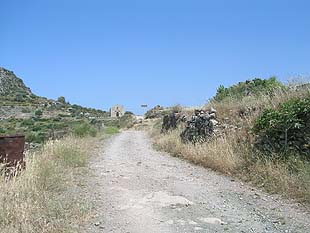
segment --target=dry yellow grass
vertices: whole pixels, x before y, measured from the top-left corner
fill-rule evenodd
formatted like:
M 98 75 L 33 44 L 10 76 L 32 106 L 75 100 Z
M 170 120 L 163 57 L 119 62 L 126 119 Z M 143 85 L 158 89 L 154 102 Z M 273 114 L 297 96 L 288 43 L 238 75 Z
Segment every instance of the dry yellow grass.
M 287 197 L 294 198 L 304 202 L 310 202 L 310 164 L 297 159 L 294 160 L 295 166 L 294 172 L 287 162 L 253 159 L 254 155 L 255 156 L 247 144 L 238 144 L 235 135 L 227 135 L 216 139 L 209 143 L 201 144 L 183 144 L 180 139 L 178 130 L 174 130 L 164 135 L 156 136 L 153 131 L 153 136 L 156 148 L 167 152 L 174 156 L 184 158 L 196 164 L 230 175 L 240 178 L 242 180 L 247 181 L 258 187 L 262 188 L 271 193 L 280 193 Z
M 159 148 L 172 154 L 173 156 L 180 157 L 187 159 L 197 164 L 211 168 L 228 174 L 234 172 L 239 165 L 243 162 L 239 156 L 235 153 L 232 145 L 235 143 L 233 138 L 223 137 L 215 140 L 209 143 L 203 144 L 185 144 L 181 142 L 180 136 L 180 130 L 175 130 L 156 138 L 156 144 Z
M 240 129 L 223 135 L 208 143 L 200 144 L 183 144 L 180 139 L 181 128 L 160 136 L 159 123 L 156 123 L 151 131 L 151 135 L 154 139 L 155 146 L 159 149 L 167 152 L 175 156 L 181 157 L 193 162 L 220 172 L 238 177 L 243 180 L 247 181 L 272 193 L 279 193 L 291 198 L 310 203 L 310 166 L 309 162 L 303 161 L 297 157 L 289 161 L 265 160 L 252 149 L 252 144 L 255 139 L 249 130 L 253 125 L 256 118 L 265 108 L 275 108 L 280 103 L 294 97 L 301 97 L 309 93 L 308 88 L 301 91 L 287 91 L 279 90 L 272 96 L 268 95 L 257 98 L 249 96 L 240 101 L 230 99 L 220 102 L 210 102 L 203 108 L 208 108 L 213 107 L 217 110 L 220 121 L 226 121 L 239 127 Z M 246 110 L 250 111 L 244 115 L 239 114 Z
M 41 150 L 27 155 L 27 169 L 18 176 L 9 181 L 5 181 L 3 177 L 0 180 L 0 203 L 1 207 L 0 216 L 0 226 L 1 232 L 11 233 L 20 232 L 30 233 L 61 232 L 76 232 L 72 227 L 80 221 L 87 214 L 88 204 L 80 199 L 72 190 L 75 186 L 74 177 L 76 171 L 86 166 L 89 153 L 93 152 L 94 139 L 69 137 L 65 139 L 57 141 L 52 141 L 45 144 Z

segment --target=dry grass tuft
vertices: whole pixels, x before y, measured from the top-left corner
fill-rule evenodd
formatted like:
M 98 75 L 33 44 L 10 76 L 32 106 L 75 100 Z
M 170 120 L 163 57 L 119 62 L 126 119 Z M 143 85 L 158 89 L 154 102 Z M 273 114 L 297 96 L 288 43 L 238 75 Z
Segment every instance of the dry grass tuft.
M 170 153 L 174 156 L 184 158 L 192 162 L 215 170 L 220 171 L 226 174 L 230 174 L 235 173 L 240 164 L 244 163 L 241 156 L 235 153 L 235 149 L 236 143 L 235 138 L 226 136 L 218 138 L 210 143 L 200 144 L 185 144 L 181 142 L 180 136 L 180 130 L 175 130 L 159 137 L 155 137 L 155 146 L 160 149 Z
M 72 226 L 78 223 L 86 213 L 88 209 L 88 204 L 79 199 L 77 195 L 71 190 L 75 185 L 73 177 L 76 169 L 82 169 L 86 166 L 89 153 L 93 151 L 94 139 L 69 137 L 65 139 L 57 141 L 52 141 L 45 144 L 41 150 L 27 155 L 27 169 L 18 176 L 9 181 L 5 181 L 3 177 L 0 180 L 0 203 L 1 207 L 0 216 L 0 226 L 1 232 L 11 233 L 16 232 L 34 233 L 57 232 L 74 232 Z

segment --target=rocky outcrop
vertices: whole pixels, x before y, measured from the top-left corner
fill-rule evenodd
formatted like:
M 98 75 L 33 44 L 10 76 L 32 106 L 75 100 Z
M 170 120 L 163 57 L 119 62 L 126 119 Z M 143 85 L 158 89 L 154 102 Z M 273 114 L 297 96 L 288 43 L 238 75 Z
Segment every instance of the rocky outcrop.
M 13 72 L 0 67 L 0 96 L 15 97 L 21 96 L 19 98 L 23 98 L 31 96 L 32 94 L 31 89 L 26 86 L 22 80 L 23 79 L 18 78 Z
M 194 114 L 191 118 L 191 119 L 186 122 L 186 127 L 184 131 L 180 135 L 183 142 L 204 142 L 206 141 L 213 136 L 214 136 L 217 131 L 216 129 L 219 124 L 217 120 L 216 113 L 218 112 L 214 109 L 212 107 L 210 111 L 200 110 L 195 110 Z
M 194 143 L 200 143 L 207 142 L 215 138 L 237 129 L 237 127 L 230 125 L 226 123 L 221 123 L 217 116 L 217 111 L 213 108 L 207 110 L 195 110 L 193 115 L 189 116 L 186 113 L 176 112 L 171 113 L 164 116 L 163 121 L 161 133 L 165 133 L 169 131 L 169 130 L 173 130 L 179 127 L 184 129 L 183 130 L 180 135 L 182 142 L 187 143 L 189 142 Z

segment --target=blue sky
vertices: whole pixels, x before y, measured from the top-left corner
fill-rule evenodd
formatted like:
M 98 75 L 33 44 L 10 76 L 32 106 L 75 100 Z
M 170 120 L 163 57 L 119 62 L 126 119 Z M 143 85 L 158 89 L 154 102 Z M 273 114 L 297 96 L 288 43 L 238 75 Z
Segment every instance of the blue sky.
M 310 76 L 310 1 L 290 0 L 236 0 L 232 1 L 224 0 L 99 0 L 0 0 L 0 66 L 14 71 L 38 95 L 54 98 L 64 95 L 70 102 L 107 110 L 111 105 L 119 103 L 124 105 L 127 109 L 138 113 L 142 112 L 140 105 L 145 104 L 152 106 L 158 104 L 168 106 L 176 104 L 189 105 L 200 105 L 213 95 L 220 84 L 227 86 L 237 82 L 256 77 L 267 77 L 275 75 L 284 81 L 297 76 Z

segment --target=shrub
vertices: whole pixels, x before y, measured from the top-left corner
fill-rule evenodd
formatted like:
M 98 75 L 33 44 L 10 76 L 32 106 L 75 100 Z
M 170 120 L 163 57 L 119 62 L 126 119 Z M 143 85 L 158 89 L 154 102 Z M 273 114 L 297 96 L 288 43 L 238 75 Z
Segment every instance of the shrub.
M 119 132 L 119 129 L 115 127 L 109 127 L 105 128 L 104 132 L 109 135 L 115 134 Z
M 27 142 L 37 143 L 41 144 L 42 143 L 46 140 L 46 134 L 42 132 L 31 132 L 27 133 L 25 138 Z
M 127 111 L 123 114 L 126 115 L 134 115 L 134 113 L 130 111 Z
M 164 107 L 163 107 L 159 105 L 158 105 L 153 108 L 149 110 L 145 113 L 145 119 L 149 119 L 158 118 L 162 117 L 167 114 L 167 112 Z
M 290 154 L 300 154 L 310 159 L 310 95 L 305 98 L 294 98 L 279 105 L 277 109 L 266 109 L 261 116 L 257 119 L 253 128 L 253 132 L 258 136 L 256 147 L 265 152 L 278 154 L 282 157 L 286 157 Z
M 35 111 L 35 116 L 37 117 L 41 117 L 43 115 L 43 111 L 39 109 Z
M 97 130 L 92 126 L 88 123 L 85 122 L 80 124 L 76 126 L 75 125 L 73 132 L 75 136 L 81 137 L 90 136 L 95 137 L 97 134 Z
M 229 97 L 235 99 L 241 99 L 246 96 L 252 95 L 256 95 L 267 94 L 273 93 L 274 90 L 280 88 L 284 88 L 284 86 L 278 81 L 277 81 L 276 77 L 272 77 L 268 79 L 261 79 L 257 78 L 252 80 L 249 80 L 245 82 L 241 82 L 228 88 L 225 88 L 222 84 L 217 90 L 216 96 L 213 99 L 216 101 L 221 101 Z
M 6 132 L 4 128 L 0 127 L 0 134 L 4 134 Z

